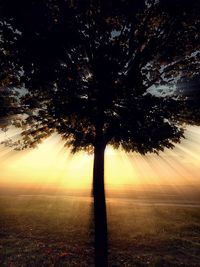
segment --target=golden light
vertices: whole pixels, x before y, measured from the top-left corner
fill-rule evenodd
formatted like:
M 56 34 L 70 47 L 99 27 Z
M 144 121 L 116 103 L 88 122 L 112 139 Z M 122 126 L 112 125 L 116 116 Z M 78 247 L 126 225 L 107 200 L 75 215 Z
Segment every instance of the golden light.
M 174 150 L 166 150 L 158 155 L 149 154 L 144 156 L 134 153 L 128 154 L 120 150 L 115 150 L 108 146 L 105 155 L 105 180 L 107 188 L 116 188 L 120 189 L 140 187 L 145 188 L 149 186 L 156 186 L 161 187 L 165 185 L 171 186 L 186 185 L 200 185 L 200 142 L 198 141 L 200 136 L 200 127 L 188 127 L 186 134 L 186 139 L 182 140 L 181 144 L 178 144 Z M 40 188 L 44 189 L 49 188 L 57 190 L 64 189 L 86 189 L 91 188 L 93 163 L 93 156 L 85 153 L 71 154 L 69 149 L 63 148 L 63 143 L 60 137 L 54 135 L 47 140 L 36 149 L 19 152 L 14 152 L 7 148 L 1 146 L 0 155 L 1 160 L 0 167 L 1 171 L 0 178 L 0 186 L 22 186 Z

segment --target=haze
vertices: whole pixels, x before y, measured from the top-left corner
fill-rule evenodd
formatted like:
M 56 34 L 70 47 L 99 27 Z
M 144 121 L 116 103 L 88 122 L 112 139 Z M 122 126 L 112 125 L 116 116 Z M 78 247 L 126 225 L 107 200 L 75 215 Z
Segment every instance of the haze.
M 155 187 L 161 188 L 165 186 L 169 186 L 176 189 L 180 186 L 192 186 L 196 187 L 200 185 L 200 127 L 189 126 L 185 134 L 186 138 L 172 150 L 166 150 L 158 155 L 149 154 L 144 156 L 134 153 L 128 154 L 120 150 L 114 150 L 109 146 L 106 151 L 105 172 L 106 187 L 108 188 L 121 190 L 138 188 L 143 189 Z M 17 152 L 5 147 L 1 146 L 0 151 L 0 167 L 1 171 L 0 176 L 0 186 L 3 188 L 30 188 L 43 190 L 50 189 L 58 191 L 76 189 L 80 190 L 85 189 L 90 189 L 92 181 L 92 172 L 93 156 L 83 153 L 72 155 L 68 148 L 63 147 L 63 143 L 59 136 L 54 135 L 36 148 L 32 150 Z M 15 138 L 16 132 L 11 130 L 10 134 L 11 138 Z M 6 137 L 4 133 L 1 133 L 1 140 Z

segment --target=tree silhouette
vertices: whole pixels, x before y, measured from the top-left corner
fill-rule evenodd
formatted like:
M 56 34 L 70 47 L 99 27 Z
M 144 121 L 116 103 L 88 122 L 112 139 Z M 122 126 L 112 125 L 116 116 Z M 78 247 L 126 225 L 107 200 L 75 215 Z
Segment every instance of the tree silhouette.
M 0 108 L 2 128 L 11 124 L 22 129 L 19 140 L 5 140 L 6 145 L 14 146 L 17 150 L 34 147 L 44 139 L 56 131 L 66 142 L 66 146 L 71 148 L 73 153 L 82 150 L 94 153 L 93 184 L 95 228 L 95 240 L 96 266 L 107 266 L 107 227 L 104 182 L 104 152 L 108 143 L 116 148 L 120 147 L 129 152 L 134 151 L 144 154 L 148 152 L 158 153 L 166 148 L 172 148 L 184 135 L 184 124 L 188 122 L 199 124 L 199 102 L 188 96 L 182 81 L 196 80 L 199 74 L 200 50 L 199 40 L 200 12 L 200 1 L 174 0 L 142 0 L 128 1 L 119 0 L 115 1 L 95 0 L 74 1 L 56 0 L 18 0 L 2 0 L 0 6 L 0 40 L 1 46 L 0 50 L 1 64 L 0 77 L 2 94 L 0 100 L 4 108 Z

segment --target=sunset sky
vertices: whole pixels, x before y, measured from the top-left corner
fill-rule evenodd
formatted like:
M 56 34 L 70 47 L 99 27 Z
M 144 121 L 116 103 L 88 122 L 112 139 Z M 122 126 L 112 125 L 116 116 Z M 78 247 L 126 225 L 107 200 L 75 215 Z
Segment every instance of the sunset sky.
M 200 127 L 188 126 L 185 134 L 186 138 L 172 150 L 166 150 L 158 155 L 149 154 L 145 156 L 135 153 L 128 154 L 119 150 L 114 150 L 109 146 L 106 151 L 105 174 L 105 178 L 107 186 L 120 188 L 128 186 L 132 187 L 137 186 L 157 185 L 161 186 L 166 185 L 176 186 L 181 185 L 200 185 Z M 72 155 L 69 149 L 63 147 L 63 143 L 59 136 L 55 135 L 47 140 L 37 148 L 32 150 L 19 152 L 14 152 L 9 149 L 2 146 L 0 148 L 0 186 L 52 188 L 74 188 L 76 189 L 87 188 L 91 187 L 92 175 L 93 156 L 83 153 Z M 8 134 L 1 133 L 1 140 L 5 139 Z M 13 131 L 9 135 L 14 135 Z

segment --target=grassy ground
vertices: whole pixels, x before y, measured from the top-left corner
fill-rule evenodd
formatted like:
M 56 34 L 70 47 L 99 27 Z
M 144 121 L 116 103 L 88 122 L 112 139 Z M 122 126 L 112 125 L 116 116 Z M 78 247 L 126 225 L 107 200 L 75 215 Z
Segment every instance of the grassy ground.
M 92 203 L 90 198 L 84 197 L 29 196 L 13 196 L 0 196 L 0 266 L 13 267 L 43 267 L 76 266 L 80 267 L 87 266 L 94 266 L 94 261 L 92 213 Z M 135 201 L 120 199 L 108 199 L 109 251 L 109 266 L 150 266 L 154 267 L 175 266 L 200 267 L 200 206 L 172 204 L 168 203 L 160 203 L 158 200 L 149 202 Z
M 110 239 L 111 251 L 112 251 L 110 260 L 114 263 L 112 266 L 147 266 L 162 267 L 177 266 L 200 267 L 200 207 L 186 206 L 158 205 L 154 204 L 148 205 L 143 205 L 123 204 L 120 209 L 118 203 L 111 203 L 109 211 Z

